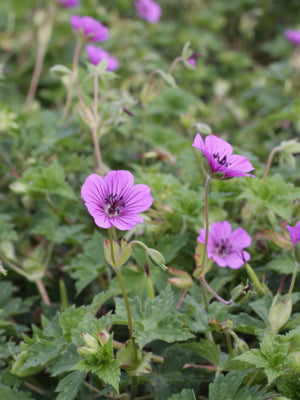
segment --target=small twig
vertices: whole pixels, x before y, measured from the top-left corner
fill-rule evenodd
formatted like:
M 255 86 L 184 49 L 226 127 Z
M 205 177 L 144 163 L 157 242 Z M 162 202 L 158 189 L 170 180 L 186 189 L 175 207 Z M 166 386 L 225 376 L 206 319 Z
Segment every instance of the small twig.
M 208 291 L 219 301 L 225 305 L 227 305 L 228 306 L 233 304 L 233 300 L 231 299 L 228 301 L 225 300 L 214 291 L 209 285 L 206 281 L 203 275 L 199 277 L 200 280 Z
M 30 389 L 41 395 L 45 395 L 45 392 L 34 385 L 26 381 L 24 382 L 25 386 L 26 386 Z

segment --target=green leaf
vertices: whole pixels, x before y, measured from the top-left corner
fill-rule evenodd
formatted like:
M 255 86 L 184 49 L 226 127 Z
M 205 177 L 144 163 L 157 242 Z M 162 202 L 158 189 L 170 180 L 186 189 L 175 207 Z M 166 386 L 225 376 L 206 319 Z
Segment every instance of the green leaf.
M 212 364 L 216 366 L 220 366 L 220 360 L 221 360 L 220 356 L 221 352 L 219 346 L 212 341 L 207 339 L 201 339 L 198 341 L 200 342 L 183 344 L 183 347 L 187 348 L 192 351 L 196 354 L 210 361 Z
M 57 161 L 55 161 L 47 167 L 39 168 L 36 165 L 35 168 L 28 168 L 22 177 L 20 182 L 26 184 L 28 193 L 35 195 L 57 195 L 71 199 L 76 200 L 77 198 L 73 190 L 65 181 L 65 175 L 63 169 Z
M 57 400 L 73 400 L 77 394 L 84 379 L 85 373 L 81 371 L 75 371 L 70 373 L 60 381 L 58 385 L 55 390 L 55 391 L 60 393 L 59 394 L 56 399 Z
M 214 382 L 209 385 L 209 400 L 233 400 L 234 396 L 242 382 L 245 373 L 230 372 L 226 375 L 220 374 L 214 381 Z
M 287 397 L 291 400 L 298 400 L 300 397 L 300 382 L 299 375 L 287 374 L 285 375 L 280 377 L 276 379 L 276 385 L 280 393 Z
M 67 309 L 61 314 L 59 316 L 59 322 L 63 332 L 63 334 L 67 342 L 71 342 L 71 337 L 73 330 L 76 330 L 80 321 L 84 317 L 86 313 L 86 309 L 84 306 L 77 308 L 73 305 Z
M 91 372 L 95 374 L 106 383 L 112 385 L 115 390 L 119 393 L 120 368 L 121 363 L 114 358 L 113 343 L 113 335 L 111 335 L 106 343 L 98 347 L 98 349 L 92 354 L 81 360 L 74 368 L 82 371 Z
M 58 357 L 52 362 L 48 368 L 49 372 L 50 372 L 51 376 L 56 376 L 62 373 L 70 371 L 73 367 L 79 360 L 79 356 L 77 352 L 76 347 L 72 344 L 71 344 L 65 349 L 67 350 L 62 351 Z
M 76 257 L 69 266 L 64 267 L 64 270 L 71 272 L 71 276 L 76 280 L 75 286 L 78 294 L 89 284 L 105 271 L 107 264 L 104 257 L 104 250 L 102 244 L 106 238 L 98 232 L 96 230 L 91 239 L 86 242 L 83 253 L 77 255 Z
M 187 235 L 183 235 L 177 234 L 179 235 L 174 235 L 173 237 L 169 235 L 164 235 L 164 237 L 160 240 L 158 244 L 157 249 L 163 255 L 165 259 L 165 263 L 168 263 L 175 258 L 177 254 L 181 249 L 185 247 L 188 242 L 188 237 Z
M 196 398 L 193 390 L 189 389 L 183 389 L 180 394 L 175 394 L 169 398 L 167 399 L 170 400 L 196 400 Z
M 287 220 L 290 218 L 292 201 L 299 197 L 298 189 L 291 183 L 287 183 L 281 175 L 277 174 L 272 176 L 264 178 L 256 178 L 252 180 L 247 180 L 247 186 L 245 186 L 244 190 L 239 196 L 240 199 L 247 199 L 250 208 L 252 212 L 263 216 L 264 213 L 271 211 L 282 218 Z
M 269 336 L 265 336 L 263 339 L 259 349 L 254 349 L 246 352 L 234 358 L 234 360 L 242 361 L 247 363 L 253 365 L 258 368 L 263 368 L 266 375 L 268 379 L 268 384 L 271 384 L 275 379 L 284 374 L 286 369 L 286 365 L 289 360 L 288 354 L 289 344 L 285 343 L 280 344 L 276 342 L 274 337 Z
M 13 389 L 5 385 L 0 384 L 0 400 L 33 400 L 33 398 L 27 393 L 19 391 L 15 389 Z
M 167 84 L 173 88 L 177 88 L 177 86 L 176 82 L 174 78 L 171 74 L 165 72 L 159 69 L 156 69 L 154 72 L 158 73 L 163 79 Z
M 183 319 L 182 315 L 173 313 L 171 311 L 176 312 L 175 307 L 175 301 L 173 293 L 170 286 L 167 286 L 161 293 L 152 300 L 148 299 L 144 302 L 137 298 L 130 300 L 135 336 L 138 343 L 141 347 L 154 340 L 162 340 L 170 343 L 172 342 L 185 340 L 194 337 L 184 325 Z M 113 317 L 115 323 L 127 324 L 127 314 L 124 301 L 120 299 L 116 299 L 116 313 Z
M 286 253 L 279 255 L 274 258 L 267 264 L 266 263 L 266 268 L 279 272 L 281 274 L 292 274 L 295 266 L 295 262 L 291 254 L 287 253 Z

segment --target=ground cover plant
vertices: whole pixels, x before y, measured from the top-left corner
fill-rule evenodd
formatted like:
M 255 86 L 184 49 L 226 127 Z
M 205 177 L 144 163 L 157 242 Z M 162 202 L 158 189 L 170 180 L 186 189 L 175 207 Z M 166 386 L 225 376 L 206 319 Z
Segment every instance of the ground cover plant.
M 263 0 L 135 0 L 34 0 L 30 1 L 8 0 L 0 3 L 0 158 L 1 162 L 0 251 L 0 400 L 69 400 L 76 399 L 235 400 L 300 399 L 300 318 L 299 309 L 300 217 L 299 164 L 300 100 L 300 1 Z

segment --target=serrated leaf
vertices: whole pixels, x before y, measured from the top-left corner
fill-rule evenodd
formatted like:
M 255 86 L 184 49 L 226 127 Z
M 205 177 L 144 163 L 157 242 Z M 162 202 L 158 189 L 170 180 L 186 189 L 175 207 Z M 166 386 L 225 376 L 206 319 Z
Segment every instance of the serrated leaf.
M 75 364 L 79 362 L 79 356 L 77 352 L 76 347 L 72 344 L 71 344 L 63 351 L 62 351 L 60 355 L 52 362 L 48 368 L 49 372 L 50 372 L 51 376 L 56 376 L 62 373 L 67 372 L 71 370 Z
M 252 212 L 262 214 L 269 210 L 281 217 L 287 220 L 290 218 L 292 201 L 299 197 L 298 189 L 291 183 L 287 183 L 281 175 L 277 174 L 272 176 L 264 178 L 256 178 L 252 180 L 247 180 L 247 186 L 245 186 L 244 191 L 237 197 L 240 199 L 247 199 L 249 206 L 252 210 Z
M 152 300 L 148 299 L 143 303 L 138 297 L 130 301 L 134 330 L 134 334 L 139 345 L 142 347 L 146 344 L 154 340 L 162 340 L 170 343 L 172 342 L 185 340 L 194 337 L 184 325 L 184 321 L 181 314 L 172 314 L 172 309 L 175 313 L 175 302 L 173 293 L 171 288 L 168 285 L 161 293 Z M 116 323 L 127 324 L 127 312 L 123 300 L 119 299 L 116 299 L 116 313 L 113 317 Z
M 80 321 L 84 317 L 86 313 L 86 309 L 84 306 L 77 308 L 73 305 L 67 309 L 61 314 L 59 316 L 59 322 L 65 338 L 68 342 L 71 342 L 71 337 L 73 330 L 76 330 Z
M 15 389 L 13 389 L 5 385 L 0 384 L 0 400 L 33 400 L 33 398 L 27 393 L 19 391 Z
M 26 184 L 28 192 L 34 195 L 38 194 L 41 195 L 53 194 L 75 200 L 77 199 L 77 197 L 70 186 L 66 183 L 64 171 L 58 162 L 55 161 L 47 167 L 39 168 L 37 167 L 28 169 L 21 178 L 20 182 Z
M 184 347 L 187 348 L 192 351 L 196 354 L 210 361 L 213 365 L 218 366 L 220 365 L 220 354 L 221 352 L 219 346 L 212 341 L 207 339 L 201 339 L 198 341 L 200 342 L 183 344 Z
M 115 390 L 119 393 L 120 368 L 121 363 L 118 360 L 114 359 L 113 344 L 113 336 L 111 335 L 106 343 L 99 347 L 95 353 L 80 361 L 74 368 L 82 371 L 91 372 L 95 374 L 106 383 L 112 385 Z
M 170 400 L 196 400 L 196 398 L 193 390 L 191 389 L 183 389 L 180 394 L 175 394 L 169 398 L 167 399 Z
M 83 381 L 85 374 L 84 372 L 80 371 L 75 371 L 70 373 L 60 381 L 58 385 L 55 390 L 56 392 L 60 392 L 56 399 L 57 400 L 73 400 L 77 394 Z
M 245 373 L 230 372 L 226 375 L 220 374 L 214 381 L 214 382 L 209 385 L 209 400 L 233 400 L 234 396 L 242 382 Z
M 95 232 L 91 239 L 88 241 L 84 247 L 84 252 L 77 255 L 77 256 L 73 261 L 71 265 L 64 267 L 64 270 L 71 272 L 71 275 L 76 281 L 75 285 L 77 290 L 77 294 L 81 293 L 82 290 L 102 273 L 104 272 L 107 266 L 104 256 L 104 252 L 102 243 L 106 238 L 98 232 Z
M 269 336 L 265 336 L 263 339 L 259 349 L 253 349 L 242 354 L 233 359 L 236 360 L 242 361 L 253 365 L 258 368 L 263 368 L 266 375 L 268 379 L 268 384 L 271 384 L 274 380 L 280 376 L 285 374 L 285 366 L 288 360 L 288 353 L 289 343 L 277 343 L 273 337 Z

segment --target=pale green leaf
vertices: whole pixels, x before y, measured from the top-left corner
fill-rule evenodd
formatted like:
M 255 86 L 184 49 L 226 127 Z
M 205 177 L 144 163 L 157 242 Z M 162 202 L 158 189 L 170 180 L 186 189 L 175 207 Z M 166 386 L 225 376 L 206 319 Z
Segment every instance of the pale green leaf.
M 60 392 L 59 393 L 55 400 L 73 400 L 77 394 L 83 381 L 85 374 L 84 372 L 80 371 L 75 371 L 70 373 L 60 381 L 58 385 L 55 390 L 56 392 Z

